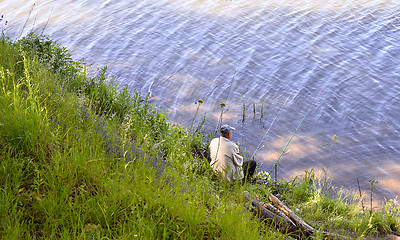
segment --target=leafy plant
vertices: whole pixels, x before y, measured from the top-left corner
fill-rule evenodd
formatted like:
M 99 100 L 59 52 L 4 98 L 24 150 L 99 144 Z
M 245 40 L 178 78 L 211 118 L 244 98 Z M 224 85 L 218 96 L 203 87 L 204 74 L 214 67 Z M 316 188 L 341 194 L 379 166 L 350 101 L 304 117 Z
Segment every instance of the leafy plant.
M 38 56 L 39 61 L 47 65 L 49 69 L 53 70 L 55 72 L 59 72 L 63 75 L 71 76 L 72 75 L 82 71 L 85 67 L 83 61 L 77 62 L 72 60 L 71 54 L 69 54 L 66 48 L 50 40 L 48 36 L 44 35 L 39 36 L 31 32 L 27 37 L 22 38 L 16 42 L 21 48 L 22 51 L 32 56 Z
M 324 181 L 322 189 L 323 191 L 326 185 L 327 179 L 327 174 L 329 167 L 330 162 L 332 155 L 333 149 L 335 145 L 336 144 L 338 143 L 337 138 L 337 137 L 335 134 L 332 139 L 333 144 L 332 148 L 329 144 L 326 144 L 329 149 L 330 147 L 330 154 L 328 159 L 328 163 L 326 168 L 327 169 L 323 168 L 324 174 Z
M 367 181 L 370 183 L 370 187 L 366 189 L 370 191 L 370 213 L 372 216 L 373 208 L 373 198 L 374 194 L 373 192 L 375 189 L 374 184 L 378 183 L 378 181 L 373 178 Z

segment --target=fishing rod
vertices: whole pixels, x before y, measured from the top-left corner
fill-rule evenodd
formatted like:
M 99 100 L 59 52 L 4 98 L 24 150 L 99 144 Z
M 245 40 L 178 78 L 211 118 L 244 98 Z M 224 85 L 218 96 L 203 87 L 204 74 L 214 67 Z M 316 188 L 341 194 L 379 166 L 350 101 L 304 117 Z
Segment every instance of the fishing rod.
M 227 101 L 230 94 L 230 92 L 231 86 L 233 82 L 237 72 L 238 64 L 239 66 L 240 61 L 238 61 L 235 68 L 234 74 L 229 85 L 228 92 L 226 97 L 225 102 Z
M 261 144 L 264 140 L 272 126 L 278 117 L 281 111 L 289 99 L 292 94 L 293 93 L 291 93 L 281 107 L 273 120 L 270 125 L 260 142 L 252 156 L 251 159 L 254 160 L 255 155 L 257 151 L 263 148 L 264 147 L 260 147 Z
M 297 132 L 304 120 L 310 111 L 313 106 L 320 95 L 322 93 L 323 89 L 321 89 L 318 95 L 314 101 L 310 106 L 308 110 L 304 116 L 300 123 L 293 134 L 288 142 L 280 155 L 273 166 L 268 174 L 267 180 L 269 176 L 270 178 L 271 173 L 273 170 L 277 165 L 280 159 L 284 153 L 286 149 Z
M 226 106 L 226 103 L 228 99 L 230 93 L 231 87 L 232 84 L 236 75 L 238 66 L 240 62 L 239 60 L 236 65 L 234 73 L 229 85 L 228 90 L 228 92 L 225 101 L 222 103 L 220 103 L 222 110 L 221 108 L 221 112 L 219 120 L 218 120 L 216 128 L 214 133 L 213 134 L 213 138 L 215 133 L 216 134 L 218 132 L 219 128 L 222 124 L 222 117 L 223 111 L 223 107 Z

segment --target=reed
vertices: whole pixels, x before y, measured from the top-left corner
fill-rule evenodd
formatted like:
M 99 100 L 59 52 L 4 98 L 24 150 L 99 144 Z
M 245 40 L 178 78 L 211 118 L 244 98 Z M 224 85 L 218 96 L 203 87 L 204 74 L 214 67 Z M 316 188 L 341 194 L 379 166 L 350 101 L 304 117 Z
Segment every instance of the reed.
M 242 93 L 242 101 L 243 105 L 242 112 L 242 123 L 246 122 L 245 121 L 246 116 L 245 112 L 246 110 L 244 98 L 243 94 Z
M 194 122 L 198 113 L 198 111 L 200 107 L 200 106 L 203 102 L 203 101 L 202 99 L 198 99 L 197 101 L 196 99 L 195 105 L 197 106 L 196 111 L 194 116 L 190 127 L 189 132 L 191 132 Z
M 262 99 L 262 102 L 260 112 L 261 116 L 260 114 L 260 120 L 263 118 L 264 114 L 264 99 Z
M 333 144 L 332 146 L 328 144 L 326 144 L 329 149 L 330 147 L 330 152 L 327 165 L 326 168 L 325 170 L 324 168 L 324 184 L 322 188 L 323 190 L 325 186 L 327 181 L 327 173 L 329 168 L 330 162 L 332 155 L 333 150 L 335 145 L 338 143 L 337 138 L 337 137 L 335 134 L 332 139 Z
M 256 106 L 254 100 L 253 102 L 253 118 L 255 118 L 256 112 Z
M 221 110 L 219 118 L 217 124 L 216 128 L 213 134 L 213 139 L 216 133 L 217 134 L 219 131 L 222 124 L 223 118 L 223 114 L 227 111 L 229 110 L 227 108 L 225 111 L 226 105 L 226 103 L 222 102 L 224 103 L 220 103 Z

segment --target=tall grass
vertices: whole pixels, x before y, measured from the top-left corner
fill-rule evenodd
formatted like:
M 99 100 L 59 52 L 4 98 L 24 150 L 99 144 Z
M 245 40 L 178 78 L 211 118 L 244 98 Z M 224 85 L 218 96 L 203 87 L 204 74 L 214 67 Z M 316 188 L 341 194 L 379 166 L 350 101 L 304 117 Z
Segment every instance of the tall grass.
M 243 200 L 243 191 L 247 190 L 265 200 L 269 192 L 277 191 L 288 205 L 302 209 L 300 215 L 318 227 L 327 228 L 338 226 L 365 235 L 392 231 L 398 228 L 396 203 L 391 202 L 383 212 L 375 211 L 367 216 L 350 208 L 341 201 L 333 200 L 317 189 L 312 172 L 308 172 L 302 181 L 280 182 L 268 186 L 258 185 L 227 184 L 214 176 L 206 158 L 197 152 L 205 149 L 207 145 L 199 131 L 188 132 L 178 126 L 169 123 L 166 115 L 153 107 L 146 97 L 137 92 L 131 95 L 126 88 L 119 87 L 103 68 L 95 77 L 87 77 L 84 63 L 72 61 L 66 49 L 54 43 L 47 38 L 31 35 L 15 43 L 4 37 L 0 42 L 0 224 L 0 238 L 8 239 L 287 239 L 284 235 L 274 230 L 274 226 L 265 226 L 251 214 L 250 208 Z M 226 105 L 221 104 L 220 123 Z
M 243 202 L 239 195 L 232 197 L 231 191 L 241 192 L 241 186 L 231 187 L 210 180 L 211 172 L 206 160 L 195 156 L 193 150 L 203 146 L 202 137 L 196 133 L 189 134 L 179 127 L 170 125 L 165 114 L 158 111 L 148 102 L 148 97 L 136 93 L 131 96 L 126 88 L 121 89 L 108 78 L 105 68 L 92 78 L 86 77 L 84 66 L 72 61 L 64 48 L 59 48 L 46 38 L 31 35 L 17 42 L 4 39 L 0 42 L 1 63 L 0 70 L 1 83 L 0 106 L 0 172 L 0 210 L 0 237 L 6 239 L 97 239 L 102 238 L 177 239 L 232 238 L 237 239 L 260 238 L 259 223 L 243 210 Z

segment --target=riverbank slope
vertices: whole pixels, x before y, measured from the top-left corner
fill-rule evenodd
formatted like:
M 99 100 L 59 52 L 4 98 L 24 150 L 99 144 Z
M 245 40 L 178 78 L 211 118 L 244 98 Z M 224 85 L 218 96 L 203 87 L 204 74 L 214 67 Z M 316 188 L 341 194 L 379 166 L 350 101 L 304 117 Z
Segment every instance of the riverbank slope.
M 84 63 L 73 61 L 67 50 L 43 36 L 31 35 L 18 41 L 12 41 L 3 36 L 0 40 L 0 76 L 1 80 L 0 97 L 0 200 L 0 236 L 4 239 L 95 239 L 103 238 L 126 239 L 288 239 L 285 235 L 275 230 L 274 226 L 261 223 L 251 212 L 250 205 L 243 199 L 245 189 L 266 202 L 271 191 L 315 228 L 356 238 L 371 237 L 399 231 L 398 206 L 394 200 L 388 201 L 383 209 L 376 209 L 365 206 L 355 197 L 326 184 L 321 184 L 312 171 L 289 182 L 284 181 L 261 185 L 253 184 L 227 184 L 214 176 L 204 155 L 207 148 L 200 127 L 193 133 L 169 123 L 167 115 L 157 110 L 138 92 L 130 93 L 126 87 L 122 89 L 107 75 L 106 67 L 93 77 L 87 76 Z M 370 190 L 373 195 L 373 183 Z

